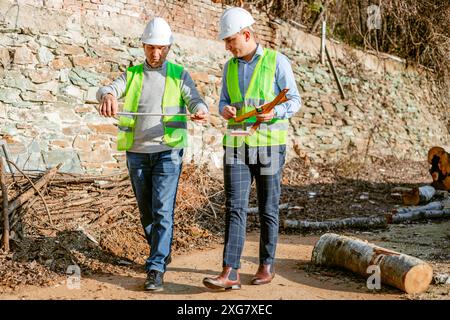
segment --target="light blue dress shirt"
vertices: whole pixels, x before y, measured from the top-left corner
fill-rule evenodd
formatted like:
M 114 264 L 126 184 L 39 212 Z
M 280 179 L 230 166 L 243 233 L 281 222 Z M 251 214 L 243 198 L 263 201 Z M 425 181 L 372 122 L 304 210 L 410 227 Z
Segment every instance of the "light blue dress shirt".
M 274 110 L 276 119 L 286 119 L 291 117 L 300 110 L 301 102 L 301 98 L 296 84 L 294 75 L 291 67 L 290 62 L 286 56 L 278 52 L 277 52 L 275 76 L 273 86 L 275 94 L 277 96 L 281 90 L 288 88 L 289 92 L 285 96 L 290 100 L 276 106 Z M 263 52 L 262 46 L 258 44 L 257 49 L 252 59 L 248 62 L 243 59 L 238 58 L 238 70 L 239 86 L 242 96 L 244 96 L 247 90 L 256 65 Z M 222 86 L 221 95 L 219 103 L 219 112 L 222 114 L 224 107 L 231 104 L 231 102 L 226 81 L 226 77 L 228 66 L 228 61 L 224 67 L 222 82 Z

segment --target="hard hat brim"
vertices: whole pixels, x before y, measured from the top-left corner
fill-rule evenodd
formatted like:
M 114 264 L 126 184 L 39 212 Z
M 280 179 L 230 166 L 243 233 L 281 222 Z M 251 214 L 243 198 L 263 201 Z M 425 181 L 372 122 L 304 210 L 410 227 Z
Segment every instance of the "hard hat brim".
M 172 36 L 170 40 L 165 39 L 157 39 L 159 38 L 153 39 L 141 39 L 142 43 L 150 45 L 156 45 L 167 46 L 172 44 L 173 43 L 173 39 Z

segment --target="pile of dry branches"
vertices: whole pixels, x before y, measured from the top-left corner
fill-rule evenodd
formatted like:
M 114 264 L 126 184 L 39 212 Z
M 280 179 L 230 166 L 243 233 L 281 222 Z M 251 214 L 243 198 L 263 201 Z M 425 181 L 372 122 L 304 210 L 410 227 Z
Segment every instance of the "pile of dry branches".
M 0 259 L 5 268 L 0 268 L 0 276 L 10 284 L 19 281 L 35 283 L 42 271 L 42 266 L 58 274 L 64 273 L 68 265 L 77 264 L 86 272 L 107 272 L 122 264 L 142 266 L 148 254 L 149 248 L 142 229 L 139 212 L 127 173 L 123 172 L 107 176 L 98 176 L 76 175 L 58 172 L 56 167 L 42 174 L 28 173 L 22 172 L 6 176 L 10 230 L 11 252 L 7 255 L 0 255 Z M 213 232 L 220 229 L 223 211 L 222 206 L 212 202 L 212 198 L 220 199 L 222 192 L 222 185 L 200 168 L 188 164 L 183 171 L 178 191 L 174 230 L 173 249 L 175 254 L 195 248 L 205 248 L 219 240 L 218 233 Z M 18 270 L 27 269 L 26 278 L 18 276 Z M 33 268 L 24 268 L 24 263 L 33 263 Z M 3 233 L 3 219 L 1 219 L 0 233 Z M 4 206 L 0 206 L 1 213 Z

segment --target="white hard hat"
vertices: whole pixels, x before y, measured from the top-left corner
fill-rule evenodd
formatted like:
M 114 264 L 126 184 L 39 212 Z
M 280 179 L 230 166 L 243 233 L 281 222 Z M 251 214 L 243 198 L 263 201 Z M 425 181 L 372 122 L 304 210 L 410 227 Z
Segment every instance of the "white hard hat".
M 151 45 L 168 45 L 172 44 L 173 40 L 172 32 L 170 27 L 168 23 L 164 19 L 160 17 L 156 17 L 150 21 L 146 26 L 142 35 L 141 40 L 143 43 Z
M 222 40 L 237 33 L 243 29 L 252 25 L 255 21 L 249 12 L 242 8 L 238 7 L 233 7 L 225 10 L 220 19 L 220 24 L 219 39 Z

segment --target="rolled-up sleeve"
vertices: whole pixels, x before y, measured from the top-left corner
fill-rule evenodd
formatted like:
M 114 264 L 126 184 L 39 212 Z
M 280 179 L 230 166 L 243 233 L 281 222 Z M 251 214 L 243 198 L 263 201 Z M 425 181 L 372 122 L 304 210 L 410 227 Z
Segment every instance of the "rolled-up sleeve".
M 101 102 L 102 98 L 105 94 L 111 94 L 117 98 L 118 99 L 120 99 L 125 93 L 127 81 L 126 76 L 126 72 L 124 72 L 120 77 L 113 81 L 110 85 L 104 86 L 100 88 L 99 89 L 96 94 L 96 97 L 99 102 Z
M 282 54 L 277 54 L 277 66 L 276 70 L 275 79 L 276 93 L 278 93 L 285 88 L 290 89 L 286 95 L 289 100 L 286 102 L 276 106 L 274 109 L 275 113 L 275 117 L 279 119 L 287 119 L 291 117 L 300 110 L 301 104 L 301 98 L 296 84 L 295 79 L 290 62 L 287 57 Z
M 181 89 L 182 97 L 186 104 L 190 113 L 194 114 L 199 111 L 208 112 L 208 107 L 203 100 L 200 95 L 197 89 L 193 80 L 188 72 L 184 70 L 182 76 L 182 85 Z

